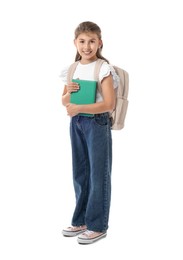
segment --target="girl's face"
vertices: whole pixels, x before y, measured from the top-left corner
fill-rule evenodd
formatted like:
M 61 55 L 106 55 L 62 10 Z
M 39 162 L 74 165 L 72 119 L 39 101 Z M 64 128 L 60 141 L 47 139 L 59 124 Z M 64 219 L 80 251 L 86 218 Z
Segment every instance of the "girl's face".
M 92 33 L 81 33 L 74 41 L 74 43 L 76 47 L 78 52 L 82 58 L 81 59 L 82 62 L 84 63 L 88 63 L 95 60 L 97 58 L 96 54 L 98 49 L 100 48 L 102 44 L 102 40 L 99 39 L 97 35 L 98 34 Z

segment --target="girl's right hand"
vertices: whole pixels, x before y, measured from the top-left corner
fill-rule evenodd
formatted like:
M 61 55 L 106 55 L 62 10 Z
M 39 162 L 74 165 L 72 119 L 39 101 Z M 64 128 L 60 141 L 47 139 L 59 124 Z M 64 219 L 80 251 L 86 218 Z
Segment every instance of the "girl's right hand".
M 66 85 L 67 92 L 69 93 L 69 94 L 73 92 L 77 92 L 79 89 L 79 84 L 78 84 L 74 82 L 70 82 L 70 83 Z

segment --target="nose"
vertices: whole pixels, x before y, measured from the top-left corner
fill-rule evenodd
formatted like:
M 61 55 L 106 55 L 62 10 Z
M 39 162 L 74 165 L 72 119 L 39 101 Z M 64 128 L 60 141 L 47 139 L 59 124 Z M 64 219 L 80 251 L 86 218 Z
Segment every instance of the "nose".
M 87 42 L 85 42 L 84 47 L 85 49 L 89 49 L 90 47 L 89 43 Z

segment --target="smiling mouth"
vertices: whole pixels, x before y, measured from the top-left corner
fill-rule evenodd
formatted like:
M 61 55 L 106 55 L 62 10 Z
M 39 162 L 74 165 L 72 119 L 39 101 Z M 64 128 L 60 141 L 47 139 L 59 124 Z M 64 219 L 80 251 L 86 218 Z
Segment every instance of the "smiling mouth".
M 90 51 L 84 52 L 86 51 L 82 52 L 86 55 L 88 55 L 92 53 L 92 51 Z

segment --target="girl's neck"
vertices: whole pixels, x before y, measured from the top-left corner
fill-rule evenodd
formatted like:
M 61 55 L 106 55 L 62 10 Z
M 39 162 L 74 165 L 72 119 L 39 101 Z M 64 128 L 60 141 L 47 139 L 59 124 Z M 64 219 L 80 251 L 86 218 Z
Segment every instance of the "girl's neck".
M 91 59 L 86 60 L 88 59 L 82 59 L 81 57 L 80 63 L 83 64 L 88 64 L 94 62 L 99 58 L 95 57 Z

